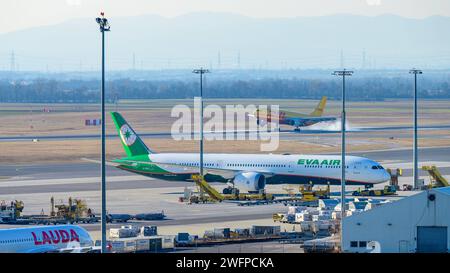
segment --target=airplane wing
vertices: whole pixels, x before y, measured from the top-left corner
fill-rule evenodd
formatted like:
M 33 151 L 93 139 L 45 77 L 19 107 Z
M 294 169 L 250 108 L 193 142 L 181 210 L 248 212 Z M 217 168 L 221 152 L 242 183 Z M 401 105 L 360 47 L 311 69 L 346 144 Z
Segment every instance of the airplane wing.
M 335 121 L 336 119 L 336 117 L 301 117 L 297 118 L 293 117 L 294 118 L 288 118 L 286 119 L 287 121 L 290 120 L 300 123 L 306 123 L 310 121 L 318 122 L 331 121 Z
M 93 163 L 101 164 L 101 162 L 102 161 L 93 159 L 85 158 L 80 158 L 84 161 L 85 161 Z M 107 159 L 106 164 L 107 166 L 111 166 L 116 167 L 120 165 L 121 165 L 121 164 L 114 161 L 108 161 Z
M 336 117 L 293 117 L 291 118 L 287 118 L 285 119 L 285 123 L 290 125 L 293 126 L 309 126 L 320 122 L 335 121 L 336 119 Z
M 151 161 L 153 162 L 141 161 L 137 161 L 123 160 L 119 159 L 114 162 L 120 162 L 120 164 L 125 165 L 135 166 L 137 164 L 151 165 L 155 165 L 159 166 L 163 168 L 172 168 L 176 167 L 178 169 L 182 169 L 183 171 L 195 173 L 199 170 L 199 166 L 187 166 L 175 163 L 159 162 Z M 233 178 L 236 174 L 244 171 L 236 169 L 225 169 L 218 167 L 204 166 L 205 173 L 213 174 L 222 176 L 228 178 Z M 268 177 L 275 175 L 274 173 L 266 170 L 252 170 L 252 172 L 257 172 L 262 174 Z
M 95 249 L 92 247 L 78 247 L 76 248 L 67 248 L 59 249 L 58 252 L 61 253 L 87 253 Z
M 306 118 L 306 120 L 311 120 L 320 122 L 325 121 L 334 121 L 338 118 L 334 117 L 308 117 L 310 118 Z

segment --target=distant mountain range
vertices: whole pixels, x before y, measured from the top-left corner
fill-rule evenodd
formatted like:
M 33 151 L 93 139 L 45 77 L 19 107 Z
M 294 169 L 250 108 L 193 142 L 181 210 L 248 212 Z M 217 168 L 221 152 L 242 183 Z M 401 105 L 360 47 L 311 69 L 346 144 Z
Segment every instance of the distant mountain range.
M 152 15 L 116 18 L 110 18 L 111 32 L 107 34 L 107 43 L 108 67 L 115 70 L 136 69 L 190 68 L 202 65 L 213 68 L 332 68 L 344 66 L 356 69 L 365 68 L 407 68 L 415 66 L 423 68 L 450 68 L 450 18 L 438 16 L 421 19 L 411 19 L 390 15 L 372 17 L 349 15 L 340 15 L 271 19 L 257 19 L 234 14 L 222 13 L 192 13 L 172 18 L 168 18 Z M 0 35 L 0 70 L 7 70 L 11 68 L 22 70 L 59 71 L 71 70 L 78 71 L 99 69 L 100 56 L 100 33 L 94 18 L 72 20 L 56 25 L 32 28 Z

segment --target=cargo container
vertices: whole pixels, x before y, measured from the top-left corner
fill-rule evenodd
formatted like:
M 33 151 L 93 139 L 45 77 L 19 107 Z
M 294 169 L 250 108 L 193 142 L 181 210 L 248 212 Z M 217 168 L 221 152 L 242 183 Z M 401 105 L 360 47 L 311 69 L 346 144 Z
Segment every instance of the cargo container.
M 123 253 L 125 249 L 125 243 L 123 241 L 119 241 L 113 240 L 115 241 L 110 241 L 108 242 L 108 246 L 109 252 L 114 253 Z
M 238 228 L 234 230 L 236 231 L 235 232 L 238 236 L 243 237 L 248 237 L 250 234 L 250 229 L 246 228 Z
M 341 212 L 334 211 L 333 213 L 332 211 L 331 218 L 335 220 L 340 220 L 341 218 Z
M 116 253 L 142 252 L 157 252 L 161 251 L 163 243 L 163 238 L 160 236 L 152 236 L 150 237 L 128 238 L 116 239 L 108 241 L 108 246 L 109 252 Z M 173 249 L 173 243 L 170 245 Z M 171 241 L 173 242 L 173 236 Z
M 319 210 L 316 208 L 313 209 L 315 210 L 307 210 L 307 213 L 311 215 L 319 215 Z
M 311 221 L 312 217 L 309 213 L 301 212 L 303 213 L 296 213 L 295 216 L 295 222 L 299 223 L 302 222 L 307 221 Z
M 136 252 L 146 252 L 150 250 L 150 239 L 146 238 L 140 238 L 135 240 L 136 242 Z
M 203 237 L 209 239 L 215 238 L 214 237 L 214 230 L 205 230 L 204 235 Z
M 135 237 L 139 234 L 138 233 L 135 229 L 123 228 L 111 228 L 110 230 L 109 237 L 112 238 L 128 238 Z
M 253 225 L 251 229 L 251 233 L 253 236 L 264 235 L 279 235 L 281 230 L 280 226 L 257 226 Z
M 312 217 L 312 221 L 317 221 L 330 220 L 331 218 L 331 216 L 329 215 L 313 215 Z
M 141 236 L 156 236 L 157 234 L 157 226 L 143 226 L 142 228 L 141 226 L 140 232 Z
M 214 237 L 217 238 L 222 238 L 226 239 L 230 238 L 230 228 L 215 228 L 214 231 Z
M 179 245 L 185 245 L 191 243 L 193 240 L 192 236 L 189 235 L 189 233 L 178 233 L 178 234 L 175 239 L 176 244 Z
M 340 203 L 340 200 L 338 199 L 320 199 L 318 202 L 318 208 L 323 209 L 330 210 L 334 210 L 336 206 Z
M 288 209 L 288 214 L 292 214 L 293 215 L 302 211 L 306 209 L 308 207 L 304 206 L 289 206 Z
M 135 239 L 118 239 L 110 241 L 109 240 L 110 252 L 115 253 L 122 253 L 135 252 L 136 250 L 136 243 Z
M 331 213 L 334 211 L 328 210 L 319 210 L 319 215 L 330 216 L 331 218 Z
M 366 207 L 368 203 L 367 201 L 354 201 L 349 203 L 349 210 L 352 211 L 360 211 L 365 210 Z
M 162 240 L 162 249 L 173 249 L 175 246 L 175 237 L 177 236 L 167 235 L 163 235 L 165 236 L 161 236 Z
M 101 125 L 101 119 L 85 119 L 85 126 L 96 126 Z
M 286 218 L 287 222 L 291 223 L 294 222 L 295 222 L 295 214 L 287 214 Z
M 149 237 L 149 251 L 152 252 L 160 252 L 162 248 L 162 244 L 163 238 L 160 236 L 151 236 L 153 237 Z

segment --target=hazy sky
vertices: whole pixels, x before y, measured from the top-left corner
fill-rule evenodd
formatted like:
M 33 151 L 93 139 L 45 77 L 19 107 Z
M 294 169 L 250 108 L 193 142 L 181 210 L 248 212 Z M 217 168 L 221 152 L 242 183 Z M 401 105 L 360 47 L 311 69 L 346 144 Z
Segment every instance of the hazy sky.
M 0 0 L 0 33 L 8 32 L 25 28 L 59 23 L 68 19 L 84 17 L 95 17 L 102 9 L 108 17 L 121 16 L 129 16 L 145 14 L 156 14 L 167 17 L 171 17 L 186 13 L 204 11 L 229 12 L 237 13 L 253 17 L 279 17 L 316 16 L 340 13 L 344 13 L 364 15 L 376 15 L 388 13 L 406 17 L 421 18 L 436 15 L 450 16 L 450 0 L 444 0 L 125 0 L 4 0 Z

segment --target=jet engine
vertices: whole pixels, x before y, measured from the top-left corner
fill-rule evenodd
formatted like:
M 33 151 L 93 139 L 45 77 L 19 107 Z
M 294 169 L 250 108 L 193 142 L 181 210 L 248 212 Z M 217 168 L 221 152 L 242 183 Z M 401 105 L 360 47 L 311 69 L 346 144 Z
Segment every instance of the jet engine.
M 249 192 L 249 193 L 256 192 L 265 188 L 266 182 L 265 176 L 259 173 L 255 172 L 243 172 L 236 175 L 233 180 L 234 187 L 238 188 L 240 190 L 245 190 Z
M 292 119 L 288 121 L 288 124 L 291 126 L 300 127 L 298 126 L 304 125 L 301 121 L 297 120 L 294 120 Z

